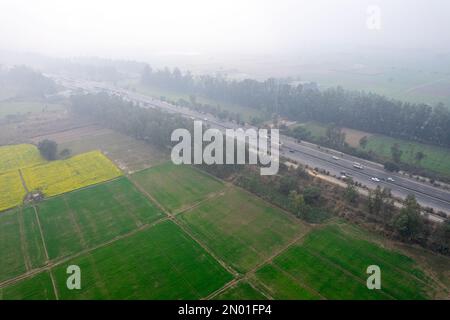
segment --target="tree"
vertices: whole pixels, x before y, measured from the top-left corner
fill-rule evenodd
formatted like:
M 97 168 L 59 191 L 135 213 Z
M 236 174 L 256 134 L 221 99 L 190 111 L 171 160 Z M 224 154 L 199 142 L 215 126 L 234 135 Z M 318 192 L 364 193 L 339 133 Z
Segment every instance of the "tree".
M 319 188 L 315 187 L 308 187 L 304 189 L 303 194 L 304 199 L 307 204 L 316 204 L 320 199 L 321 194 L 321 190 Z
M 57 87 L 54 81 L 40 73 L 33 70 L 25 66 L 15 66 L 8 71 L 4 79 L 0 79 L 6 82 L 1 84 L 4 85 L 11 86 L 17 89 L 17 96 L 32 97 L 42 97 L 48 94 L 52 94 L 56 92 Z
M 311 134 L 310 131 L 309 131 L 302 126 L 297 126 L 292 129 L 289 129 L 289 134 L 299 140 L 305 140 L 309 138 L 310 138 Z
M 417 240 L 424 226 L 422 217 L 420 213 L 420 206 L 415 199 L 414 195 L 408 195 L 405 201 L 404 206 L 401 210 L 399 215 L 395 219 L 394 223 L 394 227 L 399 234 L 405 239 L 412 240 Z
M 299 216 L 301 216 L 303 210 L 305 205 L 305 201 L 303 195 L 299 194 L 297 191 L 293 190 L 289 193 L 289 199 L 296 215 Z
M 381 219 L 384 224 L 387 224 L 391 218 L 394 206 L 394 202 L 391 196 L 391 191 L 387 188 L 383 188 L 383 190 L 380 186 L 376 186 L 378 187 L 374 190 L 369 191 L 368 205 L 369 213 Z
M 57 157 L 57 143 L 51 140 L 46 139 L 38 143 L 38 148 L 42 156 L 47 160 L 51 161 L 56 159 Z
M 388 171 L 393 172 L 397 172 L 401 169 L 400 168 L 396 163 L 388 161 L 384 163 L 384 168 Z
M 367 136 L 363 136 L 359 141 L 359 145 L 360 145 L 362 149 L 365 149 L 367 145 L 368 141 L 368 140 Z
M 345 132 L 342 131 L 342 129 L 333 124 L 329 126 L 328 125 L 326 132 L 326 137 L 327 141 L 330 145 L 340 147 L 338 146 L 343 146 L 345 142 Z
M 403 152 L 400 148 L 399 144 L 397 143 L 395 143 L 395 144 L 391 146 L 391 153 L 393 161 L 398 164 L 399 163 L 400 163 Z
M 358 197 L 358 193 L 353 181 L 350 177 L 348 181 L 347 182 L 347 186 L 344 195 L 346 200 L 350 203 L 355 203 Z
M 415 158 L 416 161 L 419 165 L 420 163 L 426 156 L 423 152 L 419 151 L 417 153 L 416 151 Z
M 280 180 L 278 189 L 282 194 L 287 195 L 293 190 L 295 190 L 297 186 L 297 183 L 295 177 L 289 176 L 283 176 Z
M 447 221 L 439 224 L 436 229 L 435 232 L 432 233 L 431 238 L 433 248 L 439 252 L 443 253 L 444 254 L 449 254 L 450 252 L 450 220 L 447 220 Z

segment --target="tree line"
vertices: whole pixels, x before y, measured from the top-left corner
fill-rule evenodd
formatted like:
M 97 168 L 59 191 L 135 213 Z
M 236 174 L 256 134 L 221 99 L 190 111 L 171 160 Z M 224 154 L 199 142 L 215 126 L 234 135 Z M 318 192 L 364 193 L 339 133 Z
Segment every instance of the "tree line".
M 320 90 L 300 84 L 292 85 L 286 80 L 281 80 L 272 78 L 262 81 L 247 79 L 240 81 L 227 79 L 221 76 L 204 75 L 194 77 L 190 72 L 182 73 L 177 67 L 172 71 L 167 68 L 155 71 L 146 65 L 141 76 L 142 83 L 203 96 L 260 110 L 270 114 L 277 114 L 293 120 L 304 121 L 314 121 L 357 129 L 373 133 L 383 134 L 394 137 L 434 144 L 441 146 L 450 147 L 450 110 L 441 103 L 434 106 L 404 102 L 388 98 L 378 94 L 361 91 L 345 90 L 340 87 L 336 87 Z
M 111 128 L 133 137 L 139 140 L 143 140 L 154 145 L 162 148 L 166 148 L 172 144 L 170 140 L 171 134 L 176 128 L 185 128 L 189 130 L 193 130 L 193 123 L 180 116 L 167 114 L 157 109 L 149 108 L 143 108 L 135 103 L 123 100 L 121 97 L 104 93 L 96 94 L 81 94 L 71 96 L 71 111 L 78 115 L 95 119 L 100 123 L 107 127 Z
M 0 86 L 6 88 L 12 89 L 15 93 L 15 97 L 19 98 L 24 97 L 34 97 L 41 98 L 48 94 L 52 94 L 56 92 L 57 86 L 53 80 L 30 68 L 25 66 L 16 66 L 10 69 L 0 69 Z

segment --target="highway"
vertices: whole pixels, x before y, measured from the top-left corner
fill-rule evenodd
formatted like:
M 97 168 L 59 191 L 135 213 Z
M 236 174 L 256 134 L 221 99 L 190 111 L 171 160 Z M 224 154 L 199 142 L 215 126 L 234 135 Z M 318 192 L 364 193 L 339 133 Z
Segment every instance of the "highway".
M 395 197 L 403 199 L 409 194 L 414 194 L 419 203 L 425 207 L 430 207 L 450 215 L 450 192 L 396 173 L 387 172 L 382 165 L 351 156 L 331 149 L 325 148 L 306 142 L 298 142 L 294 139 L 286 136 L 280 136 L 281 147 L 280 154 L 286 158 L 312 167 L 329 171 L 331 175 L 341 176 L 343 172 L 354 180 L 372 189 L 376 188 L 377 185 L 391 189 L 392 193 Z M 159 108 L 171 113 L 176 113 L 187 117 L 201 120 L 208 123 L 210 127 L 223 130 L 227 128 L 236 129 L 241 127 L 233 122 L 219 120 L 212 115 L 200 113 L 184 107 L 176 106 L 154 98 L 128 90 L 114 86 L 97 82 L 63 78 L 55 75 L 49 75 L 67 88 L 75 90 L 80 89 L 90 92 L 105 91 L 122 96 L 124 98 L 137 103 L 143 108 Z M 353 166 L 355 162 L 362 164 L 362 169 L 358 169 Z M 256 128 L 248 125 L 243 129 Z M 377 178 L 381 181 L 374 181 L 370 178 Z

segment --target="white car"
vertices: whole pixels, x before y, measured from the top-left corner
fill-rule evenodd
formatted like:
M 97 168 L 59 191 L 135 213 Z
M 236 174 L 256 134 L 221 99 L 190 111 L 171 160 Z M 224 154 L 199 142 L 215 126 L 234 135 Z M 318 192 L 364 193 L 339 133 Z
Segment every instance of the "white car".
M 395 182 L 395 181 L 392 177 L 388 177 L 387 180 L 387 181 L 391 182 Z
M 375 182 L 380 182 L 380 179 L 375 177 L 372 177 L 371 180 Z
M 353 167 L 359 169 L 363 169 L 363 167 L 360 163 L 356 162 L 354 162 L 353 165 Z
M 336 160 L 340 160 L 340 158 L 336 156 L 332 156 L 332 159 Z

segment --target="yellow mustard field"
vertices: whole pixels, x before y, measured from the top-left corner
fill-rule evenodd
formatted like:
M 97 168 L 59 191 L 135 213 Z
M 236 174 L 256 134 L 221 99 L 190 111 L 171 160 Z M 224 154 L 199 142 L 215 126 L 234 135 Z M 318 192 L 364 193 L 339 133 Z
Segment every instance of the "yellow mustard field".
M 22 203 L 26 193 L 21 180 L 20 175 L 18 170 L 5 173 L 0 173 L 0 211 L 2 211 L 19 205 Z
M 122 175 L 121 171 L 106 157 L 100 151 L 93 151 L 87 153 L 81 154 L 65 160 L 60 160 L 22 169 L 22 173 L 28 190 L 32 191 L 39 190 L 46 196 L 53 196 L 91 185 L 109 180 Z
M 2 146 L 0 148 L 0 173 L 20 169 L 26 167 L 32 166 L 46 162 L 41 156 L 39 151 L 36 146 L 29 144 L 18 144 L 20 145 Z

